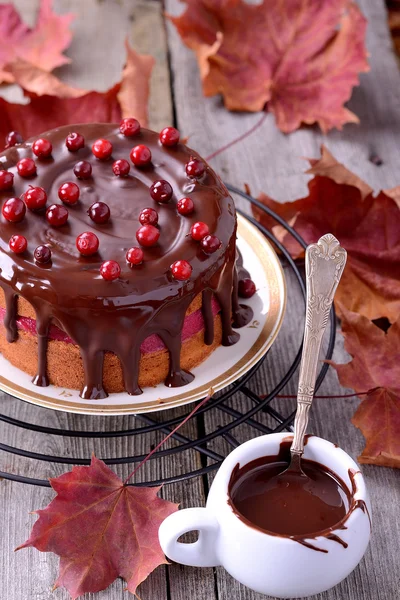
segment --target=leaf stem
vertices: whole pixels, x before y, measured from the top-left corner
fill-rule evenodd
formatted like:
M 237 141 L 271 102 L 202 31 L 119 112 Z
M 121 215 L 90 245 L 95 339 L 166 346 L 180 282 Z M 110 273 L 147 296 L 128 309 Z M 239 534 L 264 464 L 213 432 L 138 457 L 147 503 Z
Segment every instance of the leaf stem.
M 206 162 L 214 158 L 226 150 L 230 148 L 250 135 L 258 129 L 263 123 L 267 117 L 267 113 L 264 113 L 259 121 L 246 132 L 229 142 L 225 145 L 218 149 L 208 156 L 206 158 Z
M 214 392 L 210 388 L 208 395 L 198 404 L 195 407 L 170 433 L 158 444 L 154 448 L 135 468 L 132 472 L 124 481 L 123 485 L 126 485 L 128 482 L 136 473 L 149 459 L 168 439 L 172 436 L 193 416 L 206 402 L 212 398 Z

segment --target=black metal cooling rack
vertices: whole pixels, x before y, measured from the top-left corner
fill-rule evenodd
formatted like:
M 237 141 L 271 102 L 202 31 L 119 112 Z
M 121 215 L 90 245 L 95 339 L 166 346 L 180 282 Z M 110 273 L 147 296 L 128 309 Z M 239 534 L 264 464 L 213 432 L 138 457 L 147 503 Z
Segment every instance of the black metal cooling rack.
M 268 353 L 249 371 L 240 379 L 207 403 L 196 413 L 196 417 L 203 426 L 197 429 L 204 432 L 196 439 L 191 439 L 179 432 L 173 434 L 172 439 L 176 442 L 174 446 L 159 450 L 152 455 L 151 460 L 165 458 L 173 462 L 173 469 L 179 470 L 181 462 L 178 457 L 184 452 L 191 449 L 199 454 L 201 467 L 195 470 L 177 473 L 172 476 L 156 480 L 138 483 L 134 485 L 152 485 L 167 484 L 199 476 L 203 476 L 219 467 L 225 456 L 211 448 L 211 442 L 221 437 L 233 448 L 239 444 L 234 434 L 235 429 L 245 423 L 256 431 L 265 434 L 286 430 L 290 431 L 294 418 L 295 412 L 283 415 L 271 406 L 271 402 L 291 379 L 299 364 L 301 357 L 302 346 L 300 346 L 293 361 L 282 378 L 273 389 L 264 395 L 259 396 L 247 386 L 253 376 L 268 358 Z M 49 435 L 86 438 L 117 438 L 125 436 L 140 436 L 157 432 L 168 433 L 190 413 L 190 407 L 186 413 L 171 417 L 171 411 L 145 415 L 135 415 L 135 428 L 114 431 L 101 431 L 71 430 L 46 427 L 16 419 L 0 413 L 0 421 L 14 427 Z M 70 465 L 90 465 L 90 458 L 76 458 L 65 456 L 54 456 L 11 446 L 0 442 L 0 451 L 24 457 L 28 460 Z M 305 300 L 305 285 L 302 273 L 286 249 L 270 231 L 266 229 L 252 217 L 238 210 L 242 214 L 256 226 L 280 251 L 282 260 L 292 272 Z M 305 241 L 282 218 L 254 198 L 233 186 L 226 185 L 232 194 L 239 196 L 271 217 L 284 228 L 305 248 Z M 230 417 L 230 423 L 220 426 L 216 425 L 213 431 L 205 433 L 204 422 L 205 414 L 212 411 L 218 411 Z M 0 477 L 26 484 L 50 487 L 49 481 L 9 472 L 0 472 Z M 109 465 L 134 464 L 144 459 L 145 455 L 136 455 L 102 459 Z M 330 332 L 326 355 L 327 360 L 332 357 L 335 342 L 336 322 L 334 307 L 330 315 Z M 237 394 L 250 400 L 251 408 L 243 412 L 233 407 L 229 401 Z M 316 385 L 317 391 L 325 376 L 329 365 L 324 363 L 319 373 Z M 270 427 L 256 419 L 260 413 L 269 415 Z

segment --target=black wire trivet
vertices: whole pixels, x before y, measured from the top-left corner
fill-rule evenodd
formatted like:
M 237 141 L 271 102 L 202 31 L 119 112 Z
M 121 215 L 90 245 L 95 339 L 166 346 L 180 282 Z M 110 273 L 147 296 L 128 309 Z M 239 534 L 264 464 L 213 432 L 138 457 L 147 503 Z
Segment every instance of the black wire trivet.
M 175 470 L 179 468 L 181 462 L 177 457 L 186 450 L 193 449 L 199 453 L 201 468 L 157 480 L 135 483 L 135 485 L 156 485 L 176 482 L 204 475 L 218 468 L 226 456 L 209 448 L 209 442 L 223 436 L 229 445 L 235 447 L 239 444 L 232 431 L 243 423 L 264 434 L 286 430 L 290 431 L 294 419 L 295 411 L 285 417 L 271 406 L 271 402 L 290 380 L 299 364 L 301 357 L 302 346 L 300 346 L 294 360 L 279 383 L 267 395 L 259 396 L 246 385 L 266 359 L 268 353 L 249 371 L 240 379 L 207 403 L 195 414 L 201 418 L 209 411 L 220 411 L 233 419 L 223 426 L 216 426 L 214 430 L 195 439 L 191 439 L 177 432 L 171 437 L 178 443 L 173 447 L 156 451 L 150 459 L 154 460 L 163 457 L 170 457 Z M 71 430 L 46 427 L 22 421 L 0 413 L 0 421 L 12 426 L 50 435 L 86 438 L 108 438 L 143 435 L 159 431 L 167 434 L 190 413 L 190 407 L 186 414 L 168 418 L 171 412 L 159 412 L 156 416 L 134 415 L 135 420 L 142 422 L 144 426 L 117 431 L 93 431 Z M 54 456 L 25 450 L 0 443 L 0 450 L 6 453 L 15 454 L 32 460 L 71 465 L 90 465 L 90 458 L 76 458 L 64 456 Z M 303 276 L 287 250 L 270 231 L 266 229 L 252 217 L 238 210 L 242 214 L 250 221 L 280 250 L 282 257 L 294 274 L 305 301 L 305 286 Z M 241 197 L 271 217 L 287 231 L 305 248 L 305 241 L 282 218 L 254 198 L 233 186 L 227 185 L 230 192 Z M 49 481 L 45 479 L 38 479 L 17 474 L 0 471 L 0 477 L 22 483 L 50 487 Z M 245 412 L 239 411 L 228 404 L 228 400 L 236 393 L 242 394 L 253 402 L 253 407 Z M 331 359 L 334 349 L 336 329 L 336 319 L 333 306 L 330 316 L 330 335 L 325 359 Z M 104 462 L 111 465 L 139 463 L 146 455 L 137 455 L 117 458 L 103 458 Z M 260 411 L 267 413 L 275 424 L 272 428 L 252 418 Z M 330 365 L 324 363 L 319 373 L 316 384 L 316 391 L 320 386 Z

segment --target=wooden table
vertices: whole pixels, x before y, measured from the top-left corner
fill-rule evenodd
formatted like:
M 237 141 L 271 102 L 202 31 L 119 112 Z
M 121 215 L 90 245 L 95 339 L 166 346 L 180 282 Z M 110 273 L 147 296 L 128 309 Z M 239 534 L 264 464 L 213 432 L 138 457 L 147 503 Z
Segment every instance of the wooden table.
M 318 157 L 320 143 L 324 142 L 336 157 L 378 189 L 392 187 L 400 182 L 400 106 L 399 102 L 400 78 L 387 28 L 383 0 L 360 0 L 359 4 L 369 20 L 368 37 L 371 72 L 361 77 L 361 86 L 355 90 L 349 106 L 361 119 L 361 126 L 349 125 L 324 137 L 317 129 L 307 128 L 285 137 L 276 129 L 272 115 L 268 115 L 260 128 L 240 144 L 214 158 L 212 164 L 225 180 L 240 187 L 247 182 L 255 195 L 262 190 L 281 201 L 300 197 L 307 192 L 303 156 Z M 195 57 L 181 43 L 173 27 L 164 21 L 162 3 L 155 0 L 55 0 L 56 11 L 76 13 L 74 39 L 68 53 L 74 62 L 59 71 L 63 79 L 82 87 L 105 89 L 118 80 L 124 59 L 123 38 L 130 35 L 137 50 L 153 54 L 158 62 L 153 75 L 150 109 L 151 127 L 158 129 L 175 121 L 184 136 L 190 136 L 190 145 L 206 156 L 255 125 L 260 118 L 258 114 L 231 114 L 224 109 L 219 98 L 203 99 Z M 13 549 L 27 538 L 35 517 L 29 512 L 46 505 L 54 494 L 49 490 L 3 480 L 0 485 L 0 600 L 61 600 L 69 597 L 65 590 L 50 591 L 57 574 L 58 558 L 28 549 L 14 554 Z M 335 588 L 318 596 L 318 600 L 395 600 L 399 598 L 400 485 L 398 471 L 367 466 L 363 470 L 371 494 L 374 511 L 373 540 L 360 566 L 343 582 Z M 255 594 L 236 582 L 221 569 L 199 569 L 173 565 L 157 569 L 139 589 L 142 600 L 233 600 L 261 600 L 262 596 Z M 60 437 L 28 432 L 0 423 L 0 442 L 51 455 L 88 456 L 94 450 L 98 456 L 120 456 L 147 451 L 160 437 L 99 440 Z M 313 432 L 338 444 L 355 457 L 360 453 L 364 439 L 350 421 L 359 400 L 351 399 L 317 399 L 313 408 L 311 427 Z M 261 372 L 253 380 L 250 387 L 261 394 L 281 377 L 293 357 L 301 336 L 301 299 L 290 279 L 288 308 L 282 331 Z M 2 394 L 0 401 L 0 412 L 30 422 L 73 429 L 124 429 L 135 424 L 135 417 L 103 418 L 75 416 L 37 408 Z M 0 469 L 37 477 L 56 476 L 66 470 L 65 466 L 37 462 L 0 452 Z M 164 487 L 163 497 L 181 502 L 182 507 L 204 505 L 208 480 L 196 479 Z M 169 476 L 172 462 L 156 461 L 145 465 L 139 476 L 148 479 Z M 106 591 L 87 597 L 98 600 L 128 598 L 120 579 Z M 344 394 L 334 371 L 330 370 L 321 389 L 321 394 Z M 15 0 L 28 23 L 33 21 L 38 0 Z M 182 471 L 199 467 L 197 455 L 188 452 L 180 459 Z M 337 362 L 348 361 L 341 338 L 337 342 L 334 357 Z M 222 415 L 210 413 L 200 426 L 207 432 Z M 182 8 L 178 0 L 166 0 L 164 9 L 176 15 Z M 16 101 L 21 98 L 20 92 L 12 87 L 0 91 L 7 98 Z M 194 420 L 186 426 L 185 433 L 195 438 L 199 422 Z M 241 442 L 249 437 L 249 431 L 244 425 L 234 433 Z M 286 413 L 292 400 L 276 400 L 274 406 Z M 225 442 L 219 441 L 211 447 L 222 453 L 229 451 Z M 382 166 L 377 166 L 368 159 L 374 153 L 382 159 Z M 284 391 L 293 395 L 296 386 L 294 380 Z M 127 469 L 117 468 L 122 476 Z

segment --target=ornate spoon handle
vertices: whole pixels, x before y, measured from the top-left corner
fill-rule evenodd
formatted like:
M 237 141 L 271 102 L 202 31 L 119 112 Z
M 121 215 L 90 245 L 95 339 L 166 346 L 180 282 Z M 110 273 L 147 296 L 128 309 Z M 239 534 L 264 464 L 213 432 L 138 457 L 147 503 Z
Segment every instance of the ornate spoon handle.
M 345 266 L 347 255 L 346 251 L 340 246 L 338 240 L 331 234 L 326 234 L 319 239 L 318 243 L 309 245 L 306 251 L 306 286 L 307 290 L 306 313 L 302 358 L 301 362 L 297 398 L 297 410 L 294 425 L 294 436 L 291 448 L 291 454 L 302 455 L 304 450 L 304 437 L 308 422 L 308 415 L 313 398 L 319 354 L 323 336 L 325 331 L 334 296 Z

